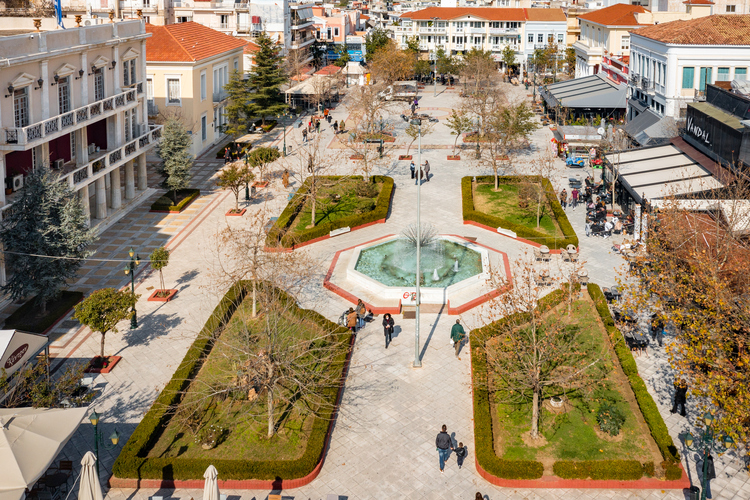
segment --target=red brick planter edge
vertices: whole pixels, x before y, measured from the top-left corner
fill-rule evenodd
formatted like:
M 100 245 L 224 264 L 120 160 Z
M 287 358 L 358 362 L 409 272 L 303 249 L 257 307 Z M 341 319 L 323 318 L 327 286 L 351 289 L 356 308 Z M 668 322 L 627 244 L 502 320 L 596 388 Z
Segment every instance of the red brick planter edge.
M 173 299 L 178 291 L 177 289 L 157 289 L 148 297 L 147 301 L 162 302 L 168 302 Z M 164 291 L 171 292 L 165 297 L 157 297 L 157 293 Z
M 233 212 L 234 209 L 232 209 L 226 212 L 225 215 L 226 216 L 243 216 L 247 210 L 248 209 L 244 208 L 239 212 Z
M 497 228 L 493 228 L 480 223 L 468 220 L 464 220 L 463 223 L 465 225 L 472 225 L 484 229 L 488 230 L 496 234 L 501 236 L 510 238 L 511 237 L 497 231 Z M 519 237 L 513 239 L 525 243 L 538 248 L 542 246 L 541 244 Z M 550 254 L 561 254 L 561 249 L 550 249 Z
M 101 374 L 105 374 L 110 373 L 122 358 L 119 356 L 107 356 L 107 359 L 111 361 L 106 368 L 93 368 L 91 365 L 93 358 L 90 362 L 88 367 L 84 371 L 84 373 Z M 99 356 L 95 356 L 94 359 L 101 357 Z

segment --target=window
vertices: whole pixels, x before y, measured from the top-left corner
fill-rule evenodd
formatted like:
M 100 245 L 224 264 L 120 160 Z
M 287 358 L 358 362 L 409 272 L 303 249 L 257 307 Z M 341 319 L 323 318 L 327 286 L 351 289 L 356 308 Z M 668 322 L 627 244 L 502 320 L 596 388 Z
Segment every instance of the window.
M 167 78 L 167 94 L 168 92 L 167 104 L 177 105 L 181 105 L 180 86 L 180 80 L 177 78 Z
M 735 13 L 736 11 L 736 6 L 734 5 L 727 5 L 726 8 L 726 12 L 729 13 Z
M 529 34 L 528 37 L 528 42 L 529 44 L 533 44 L 534 40 L 534 36 L 533 34 Z
M 683 67 L 682 88 L 685 89 L 690 89 L 694 88 L 694 67 Z
M 131 121 L 132 135 L 135 139 L 138 135 L 138 129 L 137 112 L 137 108 L 133 108 L 131 111 Z
M 334 27 L 334 37 L 338 37 L 340 32 L 340 31 L 339 27 Z
M 149 100 L 153 100 L 154 96 L 153 95 L 153 79 L 151 78 L 147 78 L 147 99 Z
M 630 37 L 628 36 L 622 36 L 621 41 L 621 50 L 624 51 L 628 51 L 630 48 Z
M 125 141 L 128 142 L 131 140 L 131 131 L 130 110 L 126 110 L 124 114 L 124 121 L 125 137 Z
M 728 81 L 730 80 L 729 75 L 729 68 L 727 67 L 720 67 L 718 68 L 717 77 L 717 81 Z
M 125 60 L 123 66 L 123 83 L 124 87 L 128 87 L 137 84 L 136 75 L 136 59 Z
M 57 84 L 58 88 L 58 96 L 59 112 L 60 114 L 69 112 L 71 108 L 70 96 L 70 92 L 69 77 L 60 78 Z
M 564 34 L 560 33 L 558 33 L 557 38 L 557 42 L 558 44 L 562 44 L 564 41 Z
M 239 64 L 238 59 L 234 59 L 233 63 L 233 67 L 234 71 L 238 71 L 239 69 Z
M 201 72 L 200 77 L 200 83 L 201 101 L 205 100 L 207 96 L 207 91 L 206 72 L 205 70 Z
M 542 43 L 544 42 L 544 35 L 540 33 L 537 37 L 537 42 L 541 44 Z
M 228 28 L 228 24 L 229 16 L 227 15 L 220 15 L 220 29 L 226 29 Z
M 705 91 L 707 83 L 712 83 L 712 67 L 701 67 L 700 72 L 699 91 Z
M 29 125 L 29 111 L 28 90 L 28 86 L 21 89 L 16 89 L 13 91 L 14 105 L 14 110 L 15 128 L 24 127 Z
M 205 114 L 201 117 L 201 137 L 202 141 L 206 141 L 207 139 L 207 118 Z
M 747 79 L 747 68 L 735 68 L 735 80 L 739 80 L 743 81 Z
M 179 16 L 176 18 L 176 22 L 179 23 L 184 23 L 192 21 L 192 17 L 184 16 Z
M 95 100 L 98 101 L 104 99 L 105 96 L 104 91 L 104 74 L 102 68 L 97 68 L 94 73 L 94 80 Z
M 554 35 L 552 34 L 548 34 L 547 38 L 547 42 L 550 44 L 554 41 Z

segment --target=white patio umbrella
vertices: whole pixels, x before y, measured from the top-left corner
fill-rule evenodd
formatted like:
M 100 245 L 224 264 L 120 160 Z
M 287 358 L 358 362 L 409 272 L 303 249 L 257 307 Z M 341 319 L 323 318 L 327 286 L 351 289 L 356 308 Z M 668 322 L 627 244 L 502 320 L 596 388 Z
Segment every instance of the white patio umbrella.
M 81 472 L 78 496 L 78 500 L 103 500 L 103 498 L 96 465 L 96 458 L 93 452 L 88 451 L 84 456 L 81 462 L 82 467 Z
M 19 500 L 23 498 L 25 488 L 31 489 L 34 484 L 50 466 L 75 431 L 88 410 L 86 407 L 66 409 L 20 408 L 0 409 L 0 476 L 0 500 Z
M 209 465 L 204 474 L 205 481 L 204 484 L 204 489 L 203 500 L 220 500 L 220 493 L 218 485 L 218 473 L 216 469 L 213 465 Z

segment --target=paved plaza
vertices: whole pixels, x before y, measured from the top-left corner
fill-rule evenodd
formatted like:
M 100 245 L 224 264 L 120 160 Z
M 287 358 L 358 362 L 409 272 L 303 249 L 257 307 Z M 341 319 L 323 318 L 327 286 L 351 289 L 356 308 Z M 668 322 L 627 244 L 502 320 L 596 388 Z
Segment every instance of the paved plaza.
M 385 351 L 379 318 L 358 333 L 338 418 L 320 476 L 306 487 L 282 491 L 285 499 L 326 499 L 330 493 L 346 499 L 473 499 L 477 490 L 490 499 L 686 499 L 682 490 L 587 490 L 498 488 L 489 484 L 475 471 L 469 354 L 454 358 L 448 332 L 456 317 L 439 314 L 422 314 L 419 352 L 424 366 L 418 370 L 411 367 L 415 354 L 415 321 L 397 316 L 393 344 Z M 158 284 L 158 275 L 142 264 L 137 279 L 139 329 L 131 330 L 123 323 L 119 334 L 108 334 L 106 352 L 124 357 L 112 373 L 96 377 L 97 397 L 94 402 L 106 436 L 116 427 L 125 442 L 168 380 L 225 290 L 218 285 L 222 277 L 214 234 L 227 225 L 241 227 L 263 208 L 278 216 L 286 205 L 288 192 L 277 178 L 264 193 L 264 199 L 243 204 L 249 209 L 244 217 L 224 217 L 234 203 L 232 193 L 216 190 L 214 176 L 223 163 L 210 153 L 197 160 L 195 186 L 202 189 L 202 196 L 180 215 L 154 214 L 147 212 L 156 192 L 103 232 L 93 259 L 85 264 L 71 288 L 87 292 L 105 286 L 125 286 L 128 282 L 122 270 L 129 247 L 136 248 L 145 262 L 151 249 L 164 244 L 172 253 L 164 275 L 166 286 L 179 289 L 176 300 L 166 303 L 146 302 L 146 297 Z M 421 186 L 422 222 L 435 225 L 441 233 L 476 238 L 476 242 L 506 252 L 511 261 L 529 255 L 530 246 L 510 238 L 462 223 L 460 181 L 463 176 L 490 174 L 473 166 L 467 150 L 461 161 L 445 161 L 455 138 L 441 121 L 423 143 L 422 160 L 430 160 L 432 178 Z M 323 288 L 323 277 L 337 251 L 389 234 L 398 234 L 416 219 L 416 186 L 409 174 L 408 161 L 394 161 L 378 173 L 395 178 L 393 205 L 388 221 L 313 244 L 302 249 L 315 262 L 318 277 L 299 298 L 303 307 L 313 308 L 334 321 L 350 304 Z M 688 419 L 669 413 L 673 378 L 663 348 L 651 346 L 647 356 L 635 358 L 641 374 L 664 417 L 674 441 L 696 420 L 695 408 L 688 404 Z M 615 285 L 622 258 L 611 249 L 618 239 L 587 238 L 583 230 L 585 209 L 568 209 L 568 215 L 580 239 L 581 255 L 592 281 L 604 286 Z M 100 338 L 68 317 L 52 333 L 55 369 L 98 355 Z M 711 483 L 715 499 L 750 498 L 750 479 L 740 457 L 733 453 L 716 459 L 717 479 Z M 439 472 L 434 440 L 443 423 L 454 438 L 469 447 L 464 469 L 458 470 L 454 455 L 449 459 L 444 475 Z M 108 489 L 107 500 L 145 500 L 154 495 L 185 500 L 202 498 L 200 490 Z M 422 110 L 442 118 L 459 102 L 458 92 L 439 87 L 436 98 L 429 87 L 421 100 Z M 93 427 L 84 421 L 60 456 L 78 463 L 85 452 L 93 448 Z M 549 145 L 553 133 L 542 127 L 533 133 L 531 148 L 517 158 L 520 171 Z M 265 500 L 271 491 L 222 491 L 232 500 Z M 560 161 L 552 180 L 558 190 L 567 184 L 567 177 L 573 172 Z M 460 316 L 470 330 L 483 324 L 481 307 Z M 100 451 L 103 469 L 110 471 L 118 450 Z M 693 453 L 682 457 L 693 483 L 698 483 Z M 330 128 L 324 122 L 321 134 L 332 150 L 338 147 Z M 292 123 L 287 130 L 287 143 L 298 145 L 300 130 Z M 356 162 L 344 160 L 336 168 L 338 174 L 351 174 Z M 332 113 L 335 120 L 350 118 L 344 103 Z M 395 122 L 398 146 L 406 147 L 402 124 Z M 278 171 L 298 160 L 294 153 L 273 167 Z M 524 88 L 507 86 L 517 99 L 527 99 Z M 280 129 L 273 134 L 274 145 L 283 141 Z M 554 256 L 550 271 L 560 265 Z M 294 178 L 292 188 L 300 185 L 300 178 Z M 417 162 L 416 145 L 411 150 Z

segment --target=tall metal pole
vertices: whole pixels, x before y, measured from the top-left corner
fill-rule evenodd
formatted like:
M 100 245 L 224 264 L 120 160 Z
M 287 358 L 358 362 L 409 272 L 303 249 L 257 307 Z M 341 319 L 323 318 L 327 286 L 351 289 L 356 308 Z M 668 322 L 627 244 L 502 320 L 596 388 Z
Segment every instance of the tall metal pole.
M 284 122 L 283 126 L 284 130 L 283 131 L 283 138 L 284 136 L 283 143 L 283 157 L 286 157 L 287 153 L 286 138 L 286 125 Z M 286 113 L 284 113 L 282 118 L 286 118 Z
M 97 422 L 94 426 L 94 431 L 95 449 L 95 453 L 97 468 L 97 476 L 100 477 L 100 468 L 99 464 L 100 462 L 99 458 L 98 445 L 99 441 L 98 428 L 98 420 Z
M 421 270 L 420 266 L 421 250 L 421 235 L 420 204 L 421 198 L 420 198 L 422 174 L 421 153 L 421 120 L 419 120 L 418 131 L 418 170 L 417 207 L 417 234 L 416 267 L 416 296 L 415 351 L 415 355 L 413 367 L 417 368 L 421 367 L 419 335 L 420 329 L 420 306 L 421 302 L 420 287 Z

